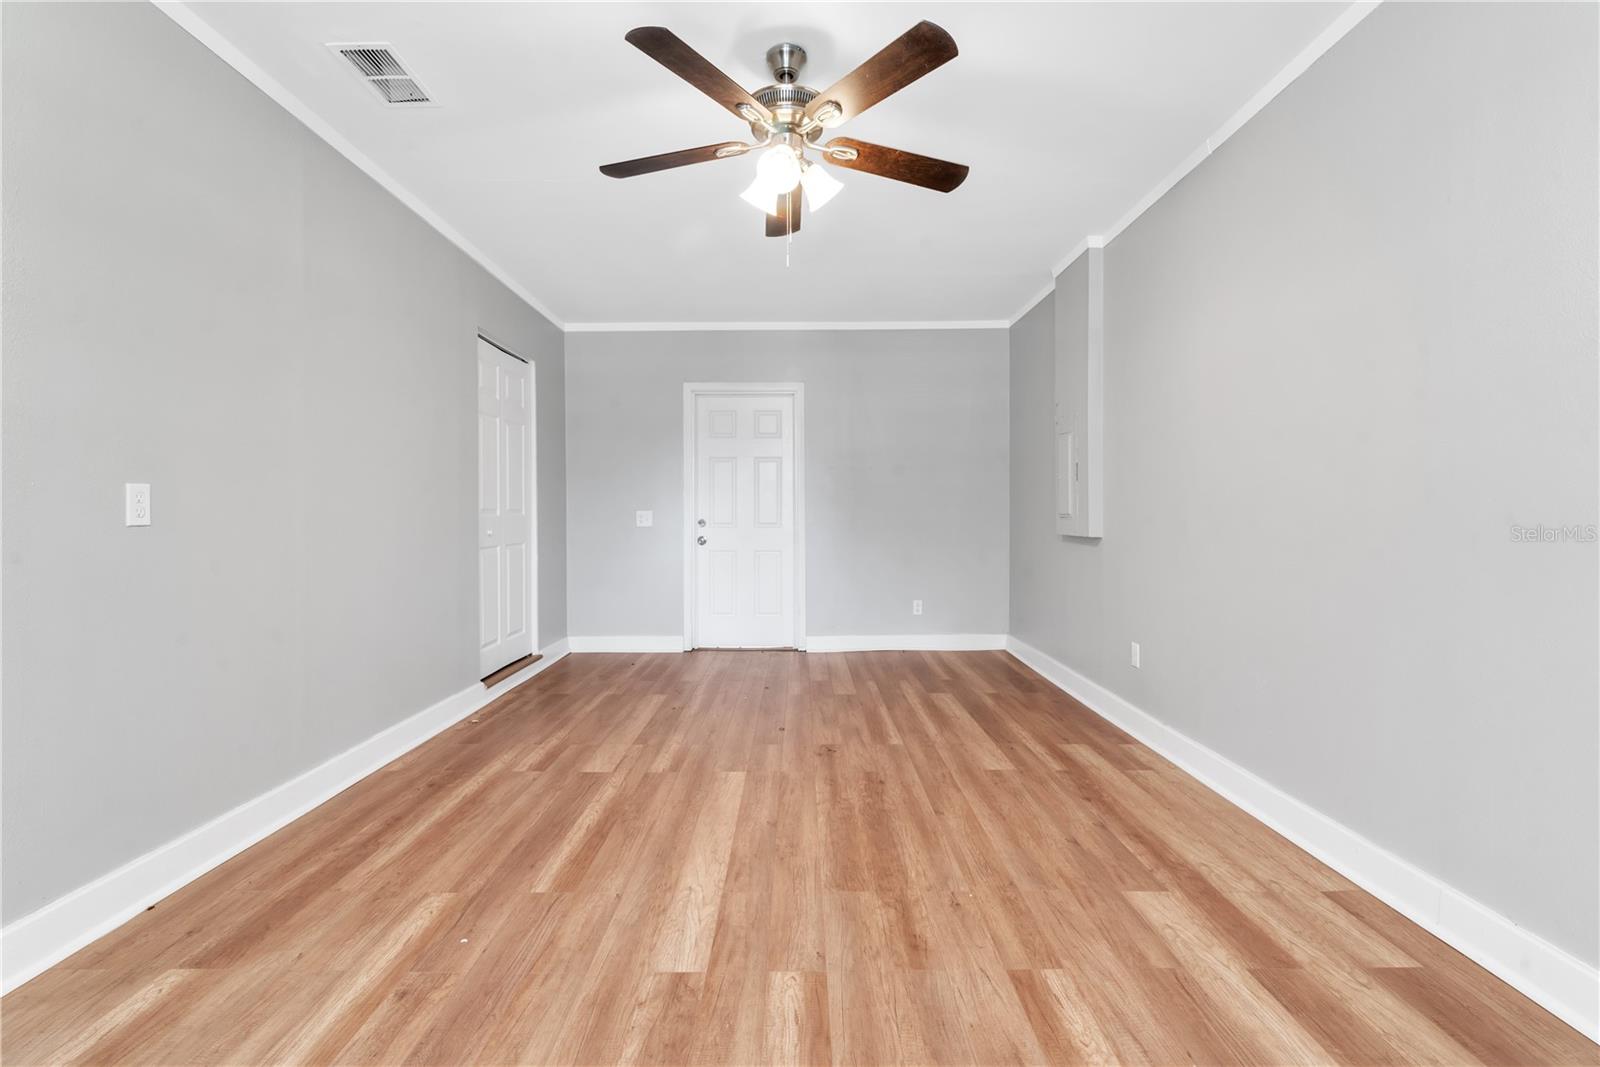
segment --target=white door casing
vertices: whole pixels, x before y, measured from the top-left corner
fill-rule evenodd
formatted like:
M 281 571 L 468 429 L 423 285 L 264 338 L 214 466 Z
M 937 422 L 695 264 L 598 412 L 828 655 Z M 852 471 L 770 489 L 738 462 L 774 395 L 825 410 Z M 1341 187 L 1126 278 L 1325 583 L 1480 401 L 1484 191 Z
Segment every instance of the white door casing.
M 686 644 L 690 647 L 745 648 L 803 647 L 801 532 L 802 520 L 799 470 L 800 418 L 804 415 L 798 386 L 719 387 L 686 385 L 686 509 L 689 549 L 686 559 Z
M 477 346 L 478 374 L 478 536 L 480 615 L 480 671 L 483 676 L 534 651 L 535 581 L 533 451 L 534 380 L 532 367 L 480 337 Z

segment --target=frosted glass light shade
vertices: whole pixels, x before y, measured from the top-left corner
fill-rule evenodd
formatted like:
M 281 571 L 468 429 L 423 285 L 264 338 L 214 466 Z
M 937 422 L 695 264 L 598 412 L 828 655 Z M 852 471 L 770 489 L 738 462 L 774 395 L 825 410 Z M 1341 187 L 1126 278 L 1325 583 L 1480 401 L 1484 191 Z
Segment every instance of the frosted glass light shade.
M 801 171 L 800 180 L 810 211 L 816 212 L 826 205 L 844 186 L 820 165 L 807 163 Z
M 767 187 L 758 176 L 740 195 L 741 199 L 767 214 L 776 216 L 779 194 Z
M 786 145 L 777 145 L 765 151 L 757 161 L 756 179 L 776 196 L 793 190 L 801 177 L 800 161 L 794 150 Z

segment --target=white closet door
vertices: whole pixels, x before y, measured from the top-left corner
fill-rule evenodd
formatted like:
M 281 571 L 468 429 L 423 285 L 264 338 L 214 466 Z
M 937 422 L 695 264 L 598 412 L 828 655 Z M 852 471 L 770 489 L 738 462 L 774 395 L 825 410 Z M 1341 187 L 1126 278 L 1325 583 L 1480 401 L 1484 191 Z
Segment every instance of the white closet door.
M 530 367 L 480 338 L 478 345 L 478 515 L 480 614 L 480 670 L 484 676 L 534 650 L 529 598 L 532 530 L 529 465 L 532 452 L 532 395 Z
M 696 523 L 696 646 L 731 648 L 793 647 L 794 641 L 795 518 L 794 513 L 794 401 L 792 396 L 699 396 L 696 401 Z

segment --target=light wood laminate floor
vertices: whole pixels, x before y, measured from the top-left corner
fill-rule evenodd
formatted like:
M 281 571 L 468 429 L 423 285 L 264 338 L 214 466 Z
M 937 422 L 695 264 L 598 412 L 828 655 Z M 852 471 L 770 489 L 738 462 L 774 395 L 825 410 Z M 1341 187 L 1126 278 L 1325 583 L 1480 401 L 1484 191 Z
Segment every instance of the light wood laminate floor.
M 1362 1064 L 1597 1063 L 1594 1044 L 1072 701 L 1005 653 L 699 653 L 684 655 L 574 655 L 141 915 L 0 1001 L 5 1063 L 691 1064 L 1340 1063 Z

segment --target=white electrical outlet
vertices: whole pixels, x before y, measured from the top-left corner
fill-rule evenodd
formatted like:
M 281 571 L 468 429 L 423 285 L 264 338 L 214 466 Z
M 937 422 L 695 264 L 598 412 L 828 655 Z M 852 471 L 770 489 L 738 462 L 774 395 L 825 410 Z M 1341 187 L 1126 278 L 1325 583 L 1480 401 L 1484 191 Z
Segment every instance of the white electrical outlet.
M 125 525 L 129 527 L 142 526 L 149 526 L 151 522 L 150 484 L 144 483 L 125 483 Z
M 644 528 L 653 526 L 653 511 L 647 510 L 640 510 L 635 512 L 636 520 L 636 527 Z
M 923 612 L 923 600 L 917 599 L 912 601 L 912 615 L 921 615 Z
M 1130 647 L 1130 665 L 1135 668 L 1140 668 L 1141 664 L 1141 651 L 1139 642 L 1131 642 Z

